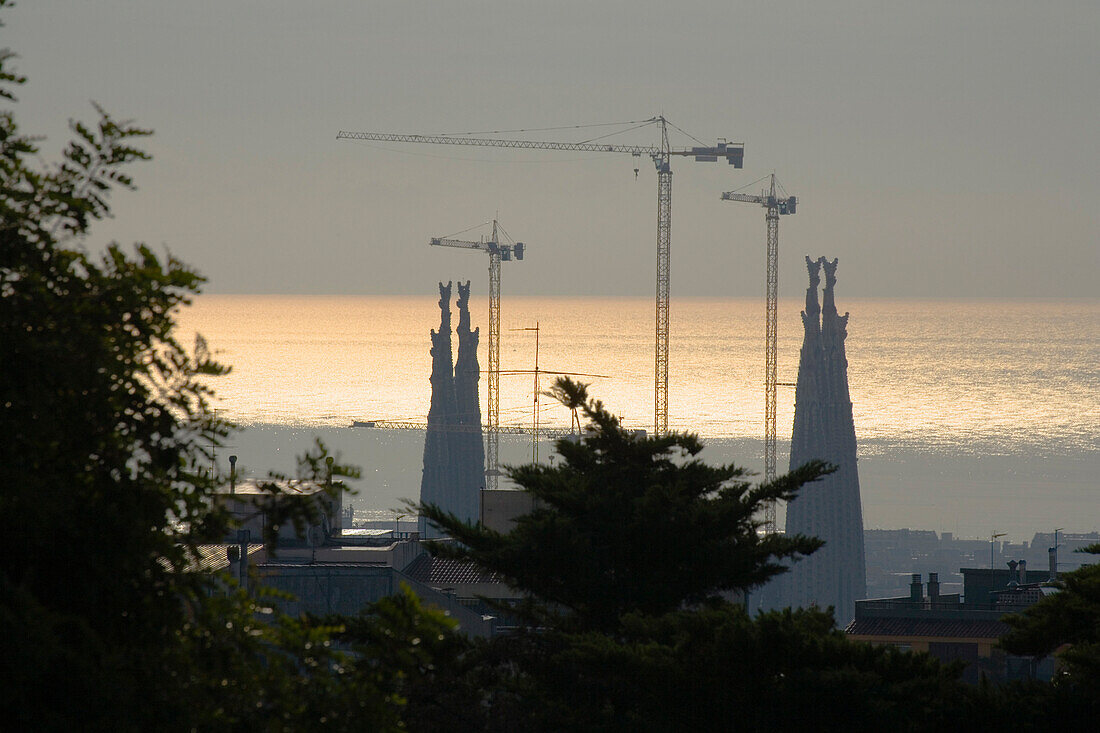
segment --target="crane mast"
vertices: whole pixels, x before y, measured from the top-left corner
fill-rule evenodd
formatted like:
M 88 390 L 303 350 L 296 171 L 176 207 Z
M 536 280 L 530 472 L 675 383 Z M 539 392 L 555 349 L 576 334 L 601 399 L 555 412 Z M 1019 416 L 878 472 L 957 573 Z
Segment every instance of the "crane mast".
M 766 336 L 765 359 L 765 469 L 764 474 L 765 482 L 772 482 L 776 477 L 776 444 L 777 440 L 776 421 L 777 397 L 777 311 L 778 289 L 778 221 L 781 214 L 795 214 L 797 197 L 781 199 L 777 196 L 776 178 L 773 172 L 770 181 L 770 189 L 757 196 L 728 192 L 723 193 L 720 199 L 725 200 L 759 204 L 766 207 L 767 240 L 766 247 Z M 773 499 L 765 504 L 764 528 L 768 534 L 776 532 L 776 512 L 775 503 Z
M 471 241 L 443 238 L 432 238 L 429 243 L 433 246 L 442 246 L 485 251 L 489 258 L 489 317 L 488 376 L 486 443 L 486 489 L 493 490 L 497 488 L 499 472 L 499 436 L 501 432 L 499 418 L 499 385 L 500 375 L 499 352 L 500 328 L 500 272 L 502 260 L 523 259 L 525 246 L 521 241 L 511 245 L 500 245 L 498 221 L 494 219 L 492 223 L 492 232 L 490 241 Z
M 668 151 L 667 127 L 661 122 L 663 156 L 654 159 L 657 170 L 658 196 L 657 213 L 656 291 L 655 380 L 655 434 L 659 436 L 666 434 L 668 429 L 668 399 L 670 274 L 671 216 L 671 198 L 672 176 Z
M 463 136 L 339 131 L 336 139 L 425 144 L 436 144 L 588 152 L 603 152 L 629 154 L 636 157 L 647 156 L 653 160 L 657 173 L 657 230 L 656 307 L 654 427 L 657 435 L 664 435 L 668 429 L 669 304 L 670 284 L 671 199 L 672 174 L 670 164 L 671 156 L 691 156 L 698 162 L 717 162 L 720 158 L 739 169 L 743 166 L 744 144 L 731 144 L 720 138 L 715 146 L 673 148 L 669 146 L 666 117 L 658 116 L 646 122 L 658 124 L 661 135 L 660 146 L 621 145 L 589 142 L 576 143 L 467 137 Z
M 498 243 L 498 223 L 494 218 L 491 241 L 494 245 L 488 248 L 489 258 L 489 331 L 488 358 L 488 426 L 486 459 L 487 463 L 486 480 L 486 490 L 497 490 L 499 471 L 499 383 L 500 375 L 499 352 L 500 324 L 500 277 L 501 255 Z

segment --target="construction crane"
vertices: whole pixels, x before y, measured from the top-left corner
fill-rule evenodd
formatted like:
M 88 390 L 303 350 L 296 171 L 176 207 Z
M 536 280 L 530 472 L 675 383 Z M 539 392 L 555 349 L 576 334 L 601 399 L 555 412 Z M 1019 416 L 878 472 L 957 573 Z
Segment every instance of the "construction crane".
M 499 475 L 499 380 L 500 376 L 499 353 L 500 319 L 500 269 L 502 261 L 519 260 L 523 259 L 525 247 L 524 243 L 500 244 L 498 235 L 501 230 L 495 218 L 492 223 L 492 232 L 490 240 L 471 241 L 446 238 L 432 238 L 429 245 L 468 249 L 486 252 L 489 257 L 489 317 L 487 427 L 486 436 L 486 490 L 497 489 L 497 479 Z
M 758 204 L 766 207 L 767 239 L 766 272 L 766 302 L 765 415 L 765 481 L 770 482 L 776 478 L 776 418 L 777 384 L 777 309 L 778 287 L 778 223 L 780 215 L 793 215 L 796 211 L 797 198 L 793 196 L 781 197 L 777 196 L 777 182 L 774 172 L 770 177 L 770 188 L 757 195 L 742 194 L 732 191 L 721 193 L 721 200 Z M 776 531 L 775 501 L 769 501 L 765 506 L 765 531 L 772 534 Z
M 607 144 L 590 141 L 577 143 L 483 138 L 448 135 L 427 135 L 339 131 L 336 139 L 425 144 L 439 144 L 490 147 L 629 154 L 635 157 L 647 156 L 651 158 L 657 172 L 657 236 L 655 380 L 655 435 L 664 435 L 668 429 L 668 392 L 671 195 L 672 174 L 670 162 L 672 156 L 690 156 L 700 162 L 717 162 L 720 158 L 740 169 L 743 164 L 744 147 L 741 143 L 730 144 L 720 137 L 714 147 L 671 148 L 668 138 L 668 126 L 672 124 L 662 115 L 642 122 L 642 126 L 656 123 L 660 131 L 660 145 L 654 146 Z

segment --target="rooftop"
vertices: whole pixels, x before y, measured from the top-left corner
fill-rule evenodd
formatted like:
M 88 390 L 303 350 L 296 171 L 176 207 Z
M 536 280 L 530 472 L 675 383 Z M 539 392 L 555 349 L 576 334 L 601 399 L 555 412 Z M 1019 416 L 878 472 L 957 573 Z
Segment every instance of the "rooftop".
M 919 618 L 912 617 L 869 617 L 857 618 L 850 623 L 845 631 L 850 635 L 912 637 L 942 638 L 997 639 L 1008 631 L 1008 626 L 999 620 L 971 619 Z
M 444 585 L 464 585 L 486 583 L 504 583 L 503 579 L 496 572 L 487 572 L 472 564 L 450 559 L 433 557 L 426 553 L 421 555 L 406 568 L 405 574 L 422 583 L 433 586 Z
M 326 487 L 323 483 L 301 480 L 276 480 L 242 479 L 235 482 L 232 487 L 229 483 L 218 486 L 217 493 L 224 496 L 235 495 L 257 495 L 268 496 L 272 494 L 270 487 L 274 486 L 280 489 L 278 493 L 305 496 L 316 494 L 324 491 Z

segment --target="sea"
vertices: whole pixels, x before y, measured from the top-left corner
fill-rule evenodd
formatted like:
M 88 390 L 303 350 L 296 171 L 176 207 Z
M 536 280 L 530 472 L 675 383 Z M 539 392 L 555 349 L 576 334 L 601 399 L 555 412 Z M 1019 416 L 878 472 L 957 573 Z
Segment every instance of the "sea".
M 850 313 L 846 343 L 865 527 L 931 529 L 976 539 L 1004 532 L 1006 541 L 1030 540 L 1035 531 L 1087 532 L 1100 529 L 1100 299 L 1048 300 L 905 300 L 840 298 L 837 309 Z M 362 468 L 350 500 L 358 516 L 383 519 L 408 512 L 403 501 L 418 498 L 426 414 L 430 403 L 430 332 L 441 324 L 437 296 L 311 296 L 201 295 L 179 314 L 177 338 L 186 344 L 199 333 L 232 372 L 212 380 L 214 410 L 240 427 L 216 455 L 216 470 L 227 474 L 229 455 L 238 455 L 238 471 L 251 476 L 294 472 L 296 458 L 319 437 L 344 461 Z M 501 305 L 501 425 L 569 429 L 570 412 L 541 394 L 561 372 L 573 374 L 629 428 L 652 429 L 654 421 L 654 305 L 651 297 L 506 297 Z M 673 298 L 670 310 L 669 429 L 697 433 L 706 444 L 702 459 L 763 471 L 765 326 L 763 298 Z M 778 382 L 795 383 L 803 330 L 800 299 L 780 299 L 778 313 Z M 554 460 L 553 441 L 519 434 L 501 436 L 501 461 L 508 465 Z M 794 387 L 778 387 L 778 469 L 788 466 Z M 480 328 L 481 400 L 486 411 L 487 300 L 471 297 L 472 325 Z M 352 426 L 354 422 L 401 421 L 413 427 L 386 429 Z

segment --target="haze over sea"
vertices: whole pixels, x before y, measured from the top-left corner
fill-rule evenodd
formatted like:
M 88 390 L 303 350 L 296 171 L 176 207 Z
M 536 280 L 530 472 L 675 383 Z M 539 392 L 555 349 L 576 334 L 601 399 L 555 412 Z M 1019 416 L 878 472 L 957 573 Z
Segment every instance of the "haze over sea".
M 849 378 L 857 436 L 865 527 L 945 529 L 966 537 L 988 537 L 994 529 L 1019 542 L 1038 530 L 1092 531 L 1100 522 L 1100 300 L 912 300 L 846 299 L 840 290 L 837 309 L 851 313 L 847 343 Z M 425 420 L 430 400 L 430 329 L 440 327 L 436 297 L 209 296 L 202 296 L 181 315 L 179 337 L 185 342 L 200 332 L 233 372 L 214 381 L 219 412 L 244 427 L 219 454 L 220 469 L 227 472 L 227 455 L 237 453 L 244 472 L 293 471 L 294 459 L 318 435 L 364 472 L 351 503 L 382 518 L 419 492 L 424 431 L 351 428 L 353 420 Z M 707 445 L 702 457 L 713 462 L 734 462 L 762 472 L 764 328 L 763 299 L 673 298 L 671 306 L 669 427 L 700 433 Z M 501 370 L 530 372 L 535 366 L 535 333 L 523 330 L 539 325 L 539 370 L 607 375 L 581 378 L 630 427 L 653 428 L 653 304 L 650 298 L 517 297 L 505 293 L 502 307 Z M 801 298 L 779 301 L 779 382 L 795 382 L 802 335 Z M 527 373 L 501 376 L 501 423 L 531 426 L 535 377 Z M 785 470 L 793 413 L 794 389 L 778 388 L 778 468 Z M 472 325 L 481 327 L 482 410 L 486 403 L 487 303 L 471 297 Z M 531 461 L 531 438 L 504 436 L 501 449 L 503 463 Z M 569 428 L 568 411 L 544 397 L 539 404 L 541 426 Z M 538 456 L 545 462 L 553 449 L 544 442 Z M 546 390 L 553 377 L 543 373 L 539 386 Z

